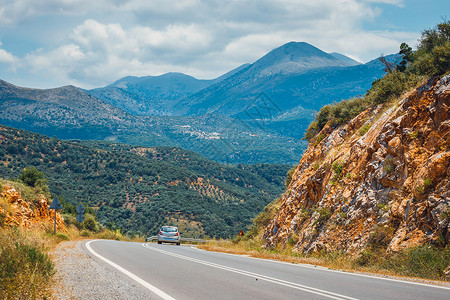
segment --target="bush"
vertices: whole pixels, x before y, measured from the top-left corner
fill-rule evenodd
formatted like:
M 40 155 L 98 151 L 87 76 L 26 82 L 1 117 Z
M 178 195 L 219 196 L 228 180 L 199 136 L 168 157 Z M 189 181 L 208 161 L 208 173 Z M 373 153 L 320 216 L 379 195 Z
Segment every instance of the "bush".
M 327 220 L 331 217 L 332 213 L 331 212 L 328 208 L 324 207 L 320 207 L 315 210 L 319 215 L 318 219 L 312 224 L 317 228 L 320 227 L 325 224 Z
M 382 267 L 389 270 L 393 270 L 403 275 L 434 279 L 443 279 L 446 267 L 450 265 L 450 247 L 442 248 L 438 248 L 434 246 L 426 245 L 412 248 L 400 253 L 392 255 L 389 259 L 383 260 Z
M 86 214 L 84 224 L 83 222 L 83 226 L 84 228 L 93 232 L 98 232 L 98 224 L 95 218 L 96 217 L 91 214 Z
M 73 226 L 77 226 L 76 217 L 74 215 L 70 214 L 64 214 L 62 215 L 64 222 L 65 226 L 69 227 L 70 226 L 75 225 Z
M 344 100 L 340 102 L 328 105 L 322 107 L 317 116 L 315 120 L 311 124 L 307 130 L 305 137 L 309 142 L 322 130 L 324 126 L 328 123 L 334 128 L 347 122 L 355 117 L 367 108 L 369 103 L 363 98 L 353 98 L 348 100 Z
M 30 167 L 32 168 L 27 168 L 23 170 L 19 178 L 23 183 L 31 187 L 41 186 L 41 187 L 46 185 L 47 184 L 47 180 L 46 180 L 44 175 L 43 172 L 39 171 L 34 167 Z
M 337 182 L 342 176 L 343 167 L 343 163 L 338 161 L 337 161 L 333 163 L 332 168 L 335 173 L 335 174 L 331 180 L 331 182 Z
M 66 234 L 62 233 L 58 233 L 54 236 L 61 241 L 65 241 L 70 240 L 68 236 Z
M 363 126 L 359 129 L 359 134 L 362 136 L 366 134 L 369 130 L 372 127 L 368 124 L 367 124 Z
M 418 81 L 418 77 L 412 74 L 398 71 L 394 71 L 387 74 L 381 79 L 377 80 L 372 83 L 372 87 L 368 90 L 365 98 L 369 102 L 376 105 L 388 102 L 399 97 L 403 93 L 408 89 L 414 87 Z
M 55 272 L 53 264 L 45 252 L 41 243 L 29 239 L 23 234 L 18 231 L 5 230 L 0 232 L 0 294 L 6 299 L 29 299 L 46 298 L 51 296 L 50 285 L 51 279 Z

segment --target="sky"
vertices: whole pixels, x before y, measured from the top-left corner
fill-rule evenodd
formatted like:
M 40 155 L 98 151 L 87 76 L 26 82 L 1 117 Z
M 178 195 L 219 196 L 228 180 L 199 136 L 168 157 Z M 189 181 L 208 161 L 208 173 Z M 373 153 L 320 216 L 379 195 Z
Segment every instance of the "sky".
M 170 72 L 180 72 L 202 79 L 215 78 L 245 63 L 252 63 L 271 50 L 291 41 L 307 42 L 326 52 L 338 52 L 361 62 L 367 62 L 380 56 L 398 52 L 400 43 L 406 42 L 414 48 L 422 31 L 428 29 L 449 18 L 450 0 L 227 0 L 160 0 L 0 0 L 0 79 L 19 86 L 37 88 L 53 88 L 70 84 L 87 89 L 108 85 L 125 76 L 155 76 Z

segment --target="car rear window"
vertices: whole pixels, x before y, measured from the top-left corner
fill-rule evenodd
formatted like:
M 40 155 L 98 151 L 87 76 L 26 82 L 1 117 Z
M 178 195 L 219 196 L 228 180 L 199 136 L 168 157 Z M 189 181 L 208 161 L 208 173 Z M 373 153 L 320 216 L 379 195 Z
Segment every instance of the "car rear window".
M 175 227 L 162 227 L 161 231 L 168 232 L 176 232 L 179 230 Z

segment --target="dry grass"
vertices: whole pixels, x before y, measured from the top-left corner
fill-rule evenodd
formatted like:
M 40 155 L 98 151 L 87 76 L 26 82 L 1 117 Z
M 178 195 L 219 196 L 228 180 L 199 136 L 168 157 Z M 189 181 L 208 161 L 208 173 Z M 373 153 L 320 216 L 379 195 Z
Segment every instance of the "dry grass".
M 0 229 L 0 293 L 3 299 L 26 299 L 47 298 L 51 296 L 50 286 L 52 285 L 54 270 L 53 264 L 48 255 L 49 245 L 53 241 L 42 236 L 42 233 L 36 230 Z

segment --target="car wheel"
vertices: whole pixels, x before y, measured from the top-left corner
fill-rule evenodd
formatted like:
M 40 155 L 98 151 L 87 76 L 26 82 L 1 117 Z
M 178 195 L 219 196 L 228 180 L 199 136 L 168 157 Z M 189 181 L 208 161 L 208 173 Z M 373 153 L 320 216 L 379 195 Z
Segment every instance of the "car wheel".
M 158 244 L 162 244 L 162 242 L 160 241 L 158 241 Z
M 180 245 L 180 242 L 177 242 L 179 243 L 175 243 L 178 245 Z

